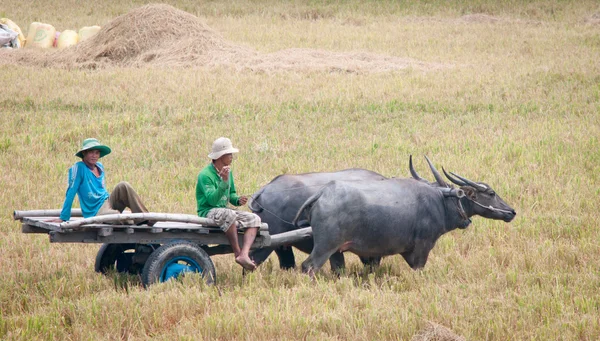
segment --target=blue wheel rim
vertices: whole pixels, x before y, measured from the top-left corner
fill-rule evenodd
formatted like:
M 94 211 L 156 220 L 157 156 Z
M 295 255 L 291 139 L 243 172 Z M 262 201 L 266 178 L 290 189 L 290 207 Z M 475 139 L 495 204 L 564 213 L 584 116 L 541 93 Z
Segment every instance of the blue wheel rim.
M 197 262 L 192 259 L 188 257 L 183 256 L 179 256 L 172 259 L 167 262 L 164 266 L 161 272 L 160 281 L 163 282 L 167 281 L 172 278 L 176 278 L 181 275 L 188 272 L 202 272 L 202 268 Z

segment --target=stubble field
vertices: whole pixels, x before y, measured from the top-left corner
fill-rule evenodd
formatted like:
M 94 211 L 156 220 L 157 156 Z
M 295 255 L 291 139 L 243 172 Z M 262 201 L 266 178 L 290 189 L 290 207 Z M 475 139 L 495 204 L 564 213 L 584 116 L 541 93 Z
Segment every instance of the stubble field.
M 137 59 L 128 65 L 78 63 L 50 65 L 46 55 L 0 52 L 0 186 L 0 340 L 146 340 L 269 340 L 292 339 L 323 340 L 426 339 L 436 326 L 471 340 L 598 340 L 600 336 L 600 242 L 598 200 L 600 193 L 600 6 L 594 1 L 491 2 L 487 1 L 374 2 L 179 1 L 167 3 L 194 16 L 237 50 L 226 58 L 212 50 L 210 62 L 166 59 Z M 227 135 L 240 150 L 233 167 L 239 193 L 251 194 L 279 174 L 337 170 L 352 167 L 368 168 L 387 176 L 408 177 L 408 155 L 413 154 L 420 175 L 432 178 L 421 155 L 426 155 L 439 167 L 491 185 L 519 214 L 511 224 L 476 217 L 469 228 L 443 235 L 422 271 L 412 271 L 400 256 L 387 257 L 373 274 L 364 274 L 358 258 L 348 254 L 349 271 L 339 279 L 325 267 L 314 282 L 299 271 L 280 271 L 275 256 L 245 278 L 231 255 L 215 256 L 217 286 L 205 287 L 193 276 L 143 289 L 138 278 L 120 275 L 102 276 L 92 271 L 98 244 L 50 244 L 47 236 L 21 234 L 19 223 L 12 220 L 12 210 L 60 208 L 64 197 L 67 172 L 84 137 L 97 137 L 114 151 L 103 160 L 109 188 L 126 179 L 139 191 L 151 211 L 195 214 L 195 178 L 206 162 L 212 140 Z M 18 23 L 25 32 L 31 21 L 51 22 L 59 31 L 97 24 L 103 26 L 145 3 L 139 2 L 83 3 L 59 0 L 50 5 L 9 1 L 0 5 L 0 14 Z M 296 259 L 302 261 L 307 255 L 297 252 Z

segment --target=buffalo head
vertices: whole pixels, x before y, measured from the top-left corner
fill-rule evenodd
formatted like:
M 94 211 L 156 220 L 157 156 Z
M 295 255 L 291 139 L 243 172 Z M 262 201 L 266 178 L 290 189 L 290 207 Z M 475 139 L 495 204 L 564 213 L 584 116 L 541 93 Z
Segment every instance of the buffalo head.
M 459 186 L 464 191 L 465 196 L 462 200 L 469 216 L 478 215 L 489 219 L 502 220 L 509 222 L 513 220 L 516 215 L 515 210 L 511 207 L 499 196 L 495 192 L 488 184 L 481 182 L 475 182 L 451 172 L 452 176 L 447 173 L 443 167 L 442 168 L 444 173 L 451 182 Z M 430 182 L 420 177 L 414 169 L 412 162 L 412 154 L 409 159 L 409 167 L 412 177 L 417 180 L 428 184 L 432 186 L 443 187 L 450 187 L 442 178 L 438 171 L 433 166 L 427 157 L 426 158 L 432 172 L 437 182 Z
M 466 198 L 472 203 L 471 208 L 474 215 L 479 215 L 486 218 L 500 220 L 504 220 L 506 223 L 512 221 L 516 215 L 516 211 L 505 202 L 488 184 L 481 182 L 475 182 L 451 172 L 449 174 L 442 168 L 445 175 L 451 182 L 459 186 L 465 193 Z

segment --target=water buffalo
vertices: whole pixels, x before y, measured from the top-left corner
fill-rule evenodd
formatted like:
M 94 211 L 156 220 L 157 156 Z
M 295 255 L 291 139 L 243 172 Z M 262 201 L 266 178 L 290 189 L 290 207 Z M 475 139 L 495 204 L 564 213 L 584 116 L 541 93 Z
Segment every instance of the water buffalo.
M 460 203 L 460 197 L 464 196 L 463 190 L 436 187 L 411 179 L 389 179 L 381 181 L 371 181 L 367 180 L 356 182 L 332 181 L 311 197 L 302 205 L 297 214 L 297 219 L 308 211 L 308 217 L 313 233 L 314 247 L 310 255 L 302 265 L 302 270 L 311 274 L 320 269 L 324 263 L 330 256 L 339 252 L 349 251 L 363 257 L 380 257 L 397 254 L 401 254 L 412 269 L 422 268 L 425 264 L 430 251 L 440 236 L 456 228 L 465 228 L 471 223 Z
M 508 222 L 512 220 L 516 216 L 516 212 L 509 206 L 486 184 L 481 182 L 477 183 L 452 173 L 453 177 L 444 171 L 447 177 L 454 183 L 462 187 L 459 187 L 466 195 L 458 200 L 459 206 L 458 212 L 464 212 L 467 218 L 477 215 L 492 219 L 499 219 Z M 446 191 L 450 189 L 428 158 L 426 158 L 431 170 L 437 182 L 429 182 L 419 176 L 413 168 L 411 155 L 409 162 L 410 171 L 414 179 L 418 180 L 419 184 Z M 415 259 L 415 253 L 402 253 L 404 257 L 412 268 L 419 267 L 420 263 L 425 264 L 429 250 L 422 248 L 421 252 L 426 251 L 423 260 L 423 255 Z M 370 254 L 371 264 L 378 264 L 380 257 L 385 254 L 380 252 L 381 256 L 367 253 L 356 253 L 363 256 Z M 308 201 L 298 213 L 298 218 L 306 208 L 312 206 Z M 391 179 L 406 186 L 407 179 Z M 306 267 L 314 266 L 313 261 L 307 260 Z M 426 227 L 423 233 L 430 233 L 432 227 Z M 359 224 L 366 224 L 369 222 L 362 219 Z M 433 244 L 439 238 L 440 234 L 433 240 Z M 320 194 L 312 197 L 313 200 L 324 192 L 320 192 Z M 369 227 L 368 234 L 373 234 Z M 361 191 L 356 188 L 357 193 Z M 365 231 L 361 229 L 361 234 Z M 343 247 L 341 251 L 347 249 Z M 314 231 L 314 223 L 312 223 Z
M 262 221 L 269 225 L 269 234 L 273 235 L 297 229 L 292 222 L 301 205 L 311 196 L 320 190 L 324 185 L 333 180 L 357 181 L 368 180 L 382 180 L 386 178 L 375 172 L 363 169 L 349 169 L 335 172 L 298 174 L 294 175 L 286 174 L 278 176 L 253 194 L 249 207 L 253 212 L 260 216 Z M 295 268 L 295 260 L 293 251 L 290 246 L 277 248 L 265 248 L 252 251 L 250 255 L 257 265 L 265 261 L 274 250 L 277 255 L 282 269 Z M 339 253 L 332 256 L 331 261 L 332 270 L 336 270 L 344 266 L 344 259 L 343 254 Z M 312 239 L 293 244 L 293 246 L 306 253 L 311 253 L 313 246 Z M 363 262 L 367 263 L 371 260 L 363 259 Z

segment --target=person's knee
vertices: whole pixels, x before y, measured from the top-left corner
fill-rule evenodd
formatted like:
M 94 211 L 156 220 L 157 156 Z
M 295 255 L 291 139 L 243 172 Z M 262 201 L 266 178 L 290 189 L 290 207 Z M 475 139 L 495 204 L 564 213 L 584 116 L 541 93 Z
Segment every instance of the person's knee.
M 260 228 L 262 222 L 260 217 L 257 215 L 253 213 L 247 213 L 247 211 L 242 219 L 242 220 L 244 227 L 249 228 Z
M 222 229 L 224 233 L 228 232 L 230 230 L 236 231 L 238 226 L 237 222 L 236 221 L 232 221 L 234 222 L 229 225 L 225 224 L 224 228 L 223 226 Z
M 115 186 L 115 190 L 123 188 L 131 189 L 133 187 L 126 181 L 121 181 Z
M 222 216 L 218 217 L 220 221 L 221 229 L 225 232 L 229 231 L 230 228 L 237 229 L 238 224 L 237 224 L 235 212 L 232 210 L 226 210 L 222 212 Z

